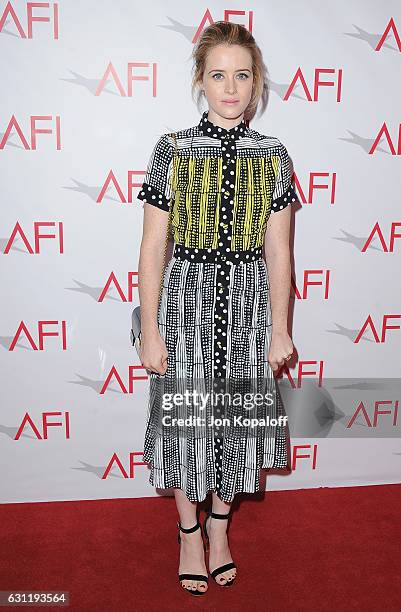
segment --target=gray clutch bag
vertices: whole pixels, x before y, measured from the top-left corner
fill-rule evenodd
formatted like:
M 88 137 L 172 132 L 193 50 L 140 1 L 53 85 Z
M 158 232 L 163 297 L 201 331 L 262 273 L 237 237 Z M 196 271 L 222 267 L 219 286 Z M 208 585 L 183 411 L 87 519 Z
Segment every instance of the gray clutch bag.
M 136 349 L 139 357 L 140 355 L 141 331 L 141 317 L 140 306 L 138 306 L 133 309 L 132 313 L 131 332 L 131 343 Z

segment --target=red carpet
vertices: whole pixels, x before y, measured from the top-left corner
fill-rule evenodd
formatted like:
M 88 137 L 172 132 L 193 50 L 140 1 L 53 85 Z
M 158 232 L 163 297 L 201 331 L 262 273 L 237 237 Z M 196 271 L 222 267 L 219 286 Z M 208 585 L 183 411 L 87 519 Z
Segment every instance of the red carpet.
M 307 490 L 268 492 L 259 496 L 244 495 L 235 504 L 229 533 L 232 555 L 238 567 L 237 583 L 230 589 L 219 588 L 211 579 L 208 593 L 198 599 L 180 590 L 177 574 L 178 569 L 177 516 L 173 498 L 124 499 L 112 500 L 1 505 L 0 510 L 2 541 L 0 556 L 0 590 L 66 590 L 70 592 L 70 611 L 133 611 L 140 612 L 196 609 L 209 611 L 242 610 L 281 612 L 288 611 L 401 611 L 400 567 L 401 551 L 401 484 L 349 488 L 324 488 Z

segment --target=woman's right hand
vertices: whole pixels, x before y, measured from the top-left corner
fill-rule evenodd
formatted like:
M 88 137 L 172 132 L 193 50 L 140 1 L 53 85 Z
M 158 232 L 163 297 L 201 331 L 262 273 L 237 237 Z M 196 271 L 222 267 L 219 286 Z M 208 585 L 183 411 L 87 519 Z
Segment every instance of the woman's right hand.
M 168 354 L 165 343 L 158 330 L 149 334 L 141 334 L 140 357 L 141 362 L 148 372 L 151 371 L 162 375 L 166 373 L 168 362 L 167 363 Z

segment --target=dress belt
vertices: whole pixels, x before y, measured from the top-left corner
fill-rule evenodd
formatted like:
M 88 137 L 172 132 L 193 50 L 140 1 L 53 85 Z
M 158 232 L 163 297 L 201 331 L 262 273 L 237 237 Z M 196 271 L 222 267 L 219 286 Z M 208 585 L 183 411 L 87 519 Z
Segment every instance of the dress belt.
M 207 263 L 205 262 L 217 263 L 227 261 L 234 263 L 245 263 L 263 258 L 262 247 L 257 247 L 254 249 L 239 251 L 228 251 L 222 248 L 218 249 L 209 249 L 191 248 L 175 243 L 174 247 L 173 256 L 180 259 L 184 259 L 199 263 Z

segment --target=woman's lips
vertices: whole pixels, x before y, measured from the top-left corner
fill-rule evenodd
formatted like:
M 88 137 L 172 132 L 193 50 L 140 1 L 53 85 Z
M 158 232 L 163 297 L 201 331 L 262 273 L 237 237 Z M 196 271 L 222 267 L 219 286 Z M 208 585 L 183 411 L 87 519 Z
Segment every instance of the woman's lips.
M 223 100 L 223 104 L 224 103 L 231 105 L 236 104 L 240 101 L 238 100 Z

